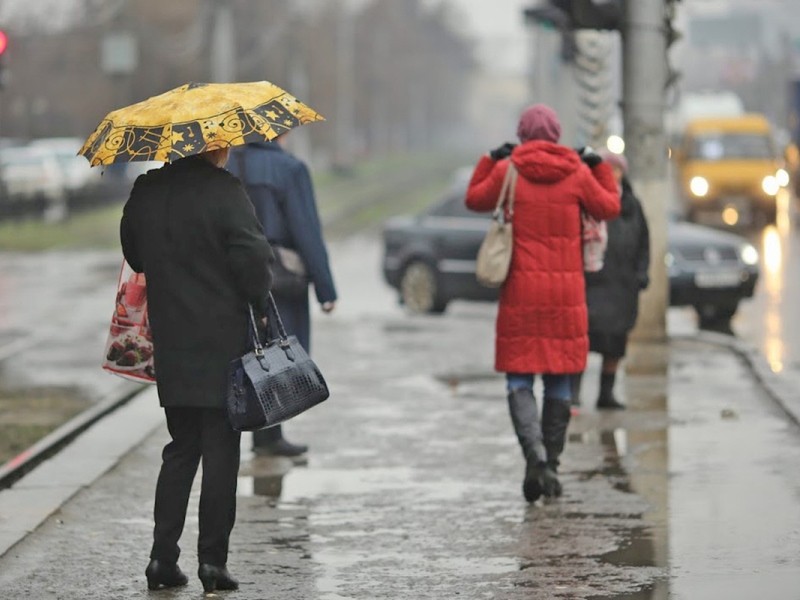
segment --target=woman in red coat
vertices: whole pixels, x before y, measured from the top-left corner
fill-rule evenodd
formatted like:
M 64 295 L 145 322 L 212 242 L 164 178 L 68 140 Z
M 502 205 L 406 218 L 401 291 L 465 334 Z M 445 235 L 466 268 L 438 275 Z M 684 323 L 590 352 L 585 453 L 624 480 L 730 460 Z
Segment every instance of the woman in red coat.
M 611 167 L 593 153 L 579 154 L 573 149 L 557 144 L 561 129 L 556 113 L 546 105 L 533 105 L 522 114 L 517 131 L 521 144 L 515 147 L 508 143 L 480 159 L 475 169 L 466 197 L 466 204 L 472 210 L 484 212 L 494 210 L 506 171 L 512 163 L 518 172 L 513 218 L 513 252 L 510 270 L 501 293 L 496 329 L 496 370 L 507 373 L 509 407 L 513 424 L 527 464 L 523 486 L 524 497 L 532 503 L 542 495 L 560 496 L 561 487 L 556 474 L 570 416 L 570 374 L 584 371 L 588 349 L 588 322 L 584 283 L 580 210 L 602 220 L 616 218 L 620 209 L 619 194 Z M 544 390 L 542 418 L 540 423 L 533 391 L 534 374 L 543 374 Z

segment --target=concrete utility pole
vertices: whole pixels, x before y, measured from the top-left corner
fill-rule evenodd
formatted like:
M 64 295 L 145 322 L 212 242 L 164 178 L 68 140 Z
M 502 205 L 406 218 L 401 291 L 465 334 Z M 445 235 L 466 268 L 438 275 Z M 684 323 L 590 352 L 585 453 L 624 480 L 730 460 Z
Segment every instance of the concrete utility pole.
M 338 6 L 338 19 L 336 25 L 336 120 L 334 124 L 337 138 L 335 161 L 339 167 L 347 168 L 353 160 L 354 111 L 355 101 L 354 93 L 355 85 L 354 63 L 355 53 L 355 19 L 354 10 L 348 2 L 340 2 Z
M 641 342 L 658 343 L 666 341 L 666 313 L 669 297 L 668 277 L 664 257 L 667 250 L 667 218 L 670 188 L 667 176 L 667 149 L 664 131 L 665 87 L 668 69 L 665 18 L 665 0 L 627 0 L 623 34 L 623 108 L 626 149 L 633 185 L 642 202 L 649 225 L 651 258 L 649 289 L 641 296 L 639 320 L 633 337 Z M 642 357 L 648 364 L 656 356 Z M 664 353 L 648 353 L 662 356 Z
M 236 43 L 234 19 L 231 6 L 229 0 L 216 0 L 213 12 L 213 27 L 211 45 L 211 81 L 217 83 L 229 83 L 236 81 Z

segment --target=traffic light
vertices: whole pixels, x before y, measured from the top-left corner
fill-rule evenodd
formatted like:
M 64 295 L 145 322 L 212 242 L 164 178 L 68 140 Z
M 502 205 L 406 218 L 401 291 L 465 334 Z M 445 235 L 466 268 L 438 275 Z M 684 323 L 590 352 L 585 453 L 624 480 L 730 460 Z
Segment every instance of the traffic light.
M 562 61 L 571 62 L 575 59 L 577 49 L 573 31 L 574 29 L 571 12 L 571 0 L 551 0 L 543 5 L 523 9 L 524 20 L 528 24 L 538 23 L 550 29 L 558 29 L 562 38 L 561 55 Z
M 623 22 L 623 0 L 548 0 L 542 4 L 524 9 L 524 18 L 527 23 L 540 23 L 546 27 L 558 29 L 562 36 L 562 49 L 561 54 L 564 61 L 570 62 L 574 60 L 577 52 L 574 36 L 575 29 L 620 30 Z
M 6 53 L 8 46 L 8 39 L 6 33 L 2 30 L 0 30 L 0 89 L 4 88 L 7 80 L 7 58 Z
M 572 0 L 572 13 L 576 28 L 583 29 L 614 30 L 620 30 L 622 26 L 623 16 L 623 0 Z
M 535 21 L 562 29 L 583 29 L 616 30 L 621 29 L 623 18 L 623 0 L 549 0 L 544 3 L 524 10 L 525 17 L 528 22 Z

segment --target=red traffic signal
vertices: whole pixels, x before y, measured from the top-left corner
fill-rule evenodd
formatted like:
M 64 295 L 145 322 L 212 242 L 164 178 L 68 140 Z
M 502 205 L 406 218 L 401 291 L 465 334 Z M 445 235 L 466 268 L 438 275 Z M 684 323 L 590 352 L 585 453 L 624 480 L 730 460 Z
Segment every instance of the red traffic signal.
M 0 30 L 0 55 L 2 55 L 6 50 L 8 46 L 8 39 L 6 34 L 4 31 Z

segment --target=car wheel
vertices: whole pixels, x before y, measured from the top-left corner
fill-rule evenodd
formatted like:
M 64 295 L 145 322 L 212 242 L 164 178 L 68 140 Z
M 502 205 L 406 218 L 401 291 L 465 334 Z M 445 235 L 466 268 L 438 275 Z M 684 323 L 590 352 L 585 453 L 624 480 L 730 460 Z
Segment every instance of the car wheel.
M 442 313 L 448 304 L 439 297 L 439 293 L 436 273 L 433 267 L 424 261 L 413 261 L 406 267 L 401 278 L 399 289 L 402 303 L 411 311 L 417 313 Z
M 730 331 L 730 322 L 737 310 L 738 306 L 738 302 L 731 304 L 713 304 L 695 305 L 694 307 L 699 319 L 699 325 L 701 329 L 706 329 Z

